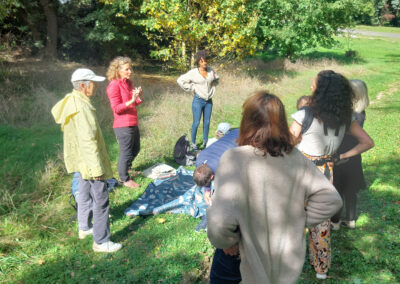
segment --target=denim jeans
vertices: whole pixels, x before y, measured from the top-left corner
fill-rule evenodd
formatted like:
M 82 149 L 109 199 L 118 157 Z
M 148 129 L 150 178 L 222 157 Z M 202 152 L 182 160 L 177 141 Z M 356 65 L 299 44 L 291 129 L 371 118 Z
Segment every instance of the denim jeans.
M 236 284 L 240 283 L 241 279 L 240 266 L 240 260 L 238 256 L 234 256 L 226 255 L 222 249 L 217 248 L 214 255 L 210 275 L 210 284 Z
M 202 114 L 203 114 L 203 143 L 207 144 L 208 138 L 209 128 L 210 124 L 210 120 L 213 106 L 212 99 L 207 100 L 207 101 L 201 98 L 196 94 L 195 94 L 193 99 L 192 106 L 193 122 L 191 130 L 191 141 L 194 145 L 196 142 L 196 137 L 198 126 L 199 126 Z

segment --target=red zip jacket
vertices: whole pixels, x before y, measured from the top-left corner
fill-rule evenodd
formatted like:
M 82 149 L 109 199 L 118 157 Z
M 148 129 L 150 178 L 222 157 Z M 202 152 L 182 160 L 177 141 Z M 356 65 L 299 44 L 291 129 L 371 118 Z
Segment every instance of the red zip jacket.
M 107 88 L 107 93 L 113 113 L 114 117 L 113 128 L 127 127 L 132 126 L 138 126 L 138 119 L 136 106 L 142 103 L 142 101 L 138 96 L 136 102 L 127 107 L 125 103 L 132 99 L 133 86 L 131 81 L 126 79 L 113 79 L 109 84 Z

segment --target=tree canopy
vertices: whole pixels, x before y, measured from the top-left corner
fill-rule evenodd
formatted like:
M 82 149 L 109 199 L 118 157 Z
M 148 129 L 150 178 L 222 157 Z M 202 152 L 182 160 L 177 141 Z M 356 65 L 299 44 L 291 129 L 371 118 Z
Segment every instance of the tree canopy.
M 31 50 L 41 52 L 47 56 L 56 56 L 67 59 L 103 62 L 118 54 L 123 54 L 134 57 L 150 57 L 158 60 L 173 62 L 175 66 L 183 68 L 193 63 L 194 54 L 200 49 L 206 48 L 215 56 L 241 59 L 261 49 L 269 49 L 283 56 L 294 57 L 302 50 L 320 45 L 327 46 L 333 43 L 338 28 L 350 27 L 356 20 L 364 22 L 373 20 L 377 23 L 394 23 L 399 16 L 400 0 L 327 0 L 321 1 L 303 0 L 113 0 L 4 0 L 0 2 L 0 17 L 1 35 L 3 39 L 7 33 L 16 44 L 29 46 Z

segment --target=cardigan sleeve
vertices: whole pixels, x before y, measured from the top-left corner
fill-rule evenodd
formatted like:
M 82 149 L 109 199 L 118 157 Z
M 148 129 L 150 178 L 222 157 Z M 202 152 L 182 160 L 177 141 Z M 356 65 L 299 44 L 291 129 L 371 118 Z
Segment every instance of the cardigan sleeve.
M 129 107 L 126 106 L 125 102 L 123 102 L 122 97 L 120 92 L 120 88 L 117 81 L 111 81 L 107 88 L 107 93 L 110 103 L 112 109 L 114 113 L 120 114 L 127 110 Z
M 195 91 L 194 87 L 194 83 L 193 83 L 191 78 L 192 74 L 191 70 L 186 73 L 180 76 L 177 80 L 178 85 L 185 91 L 188 92 L 193 92 Z
M 223 249 L 228 248 L 239 242 L 240 238 L 239 223 L 236 216 L 235 208 L 237 192 L 242 190 L 242 179 L 240 174 L 241 170 L 239 165 L 240 163 L 235 162 L 234 155 L 228 150 L 221 158 L 216 176 L 215 185 L 215 192 L 212 197 L 211 205 L 207 210 L 207 232 L 209 240 L 215 247 Z
M 335 188 L 323 174 L 313 165 L 311 161 L 307 160 L 305 162 L 305 169 L 303 181 L 306 187 L 306 226 L 312 226 L 317 225 L 333 216 L 343 205 L 341 197 Z

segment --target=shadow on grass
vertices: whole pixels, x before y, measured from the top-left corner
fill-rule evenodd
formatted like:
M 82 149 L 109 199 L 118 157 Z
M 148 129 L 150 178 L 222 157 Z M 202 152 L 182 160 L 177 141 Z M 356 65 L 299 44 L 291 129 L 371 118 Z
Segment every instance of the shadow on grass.
M 42 265 L 31 265 L 21 277 L 15 280 L 25 283 L 86 283 L 90 282 L 99 283 L 182 283 L 182 279 L 186 279 L 187 283 L 204 283 L 204 261 L 207 257 L 205 252 L 184 248 L 191 244 L 180 245 L 179 240 L 180 236 L 194 234 L 190 232 L 188 226 L 174 220 L 170 216 L 164 215 L 168 222 L 162 226 L 155 226 L 154 222 L 145 226 L 141 223 L 152 218 L 145 219 L 137 218 L 129 227 L 129 232 L 125 231 L 122 233 L 127 234 L 127 238 L 121 251 L 111 254 L 92 253 L 91 248 L 91 240 L 68 240 L 68 252 L 54 260 L 48 260 Z M 198 236 L 193 236 L 192 241 L 195 246 L 198 241 Z
M 400 62 L 400 55 L 398 54 L 387 54 L 386 53 L 385 58 L 386 58 L 388 59 L 384 61 L 386 62 L 392 63 L 396 62 Z
M 307 53 L 306 53 L 300 58 L 305 59 L 306 59 L 314 61 L 320 61 L 321 59 L 325 59 L 334 60 L 340 64 L 344 65 L 348 65 L 364 63 L 367 62 L 362 58 L 358 56 L 352 57 L 350 57 L 346 56 L 344 50 L 341 52 L 333 52 L 315 51 L 311 51 Z

